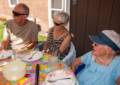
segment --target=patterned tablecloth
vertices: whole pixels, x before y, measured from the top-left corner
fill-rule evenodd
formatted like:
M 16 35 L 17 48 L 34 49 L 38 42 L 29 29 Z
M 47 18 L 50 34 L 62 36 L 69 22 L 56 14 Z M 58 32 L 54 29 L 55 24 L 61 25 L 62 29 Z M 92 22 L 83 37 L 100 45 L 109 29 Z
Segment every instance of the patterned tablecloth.
M 57 68 L 58 66 L 57 70 L 53 71 L 53 69 L 51 69 L 51 66 L 49 64 L 49 58 L 47 54 L 43 55 L 42 59 L 41 57 L 39 61 L 35 61 L 30 63 L 31 62 L 27 62 L 27 71 L 25 76 L 21 79 L 15 82 L 17 82 L 17 85 L 34 85 L 35 83 L 35 74 L 36 64 L 38 64 L 39 62 L 40 66 L 39 69 L 40 67 L 39 81 L 39 85 L 50 85 L 44 82 L 47 82 L 46 77 L 48 80 L 49 76 L 48 75 L 52 73 L 49 71 L 52 71 L 54 72 L 58 70 L 63 70 L 64 75 L 69 76 L 71 76 L 71 79 L 75 81 L 76 81 L 75 78 L 74 74 L 73 73 L 70 69 L 66 68 L 68 69 L 64 68 L 65 66 L 62 64 L 61 63 L 57 64 L 56 65 Z M 0 73 L 0 85 L 12 85 L 12 82 L 8 81 L 4 79 L 1 72 Z M 71 85 L 73 85 L 72 83 Z

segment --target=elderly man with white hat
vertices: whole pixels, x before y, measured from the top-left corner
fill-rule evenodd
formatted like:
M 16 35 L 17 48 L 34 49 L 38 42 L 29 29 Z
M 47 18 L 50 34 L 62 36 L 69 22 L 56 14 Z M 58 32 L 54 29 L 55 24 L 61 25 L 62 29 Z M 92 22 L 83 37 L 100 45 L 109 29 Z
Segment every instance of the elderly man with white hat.
M 80 64 L 84 63 L 85 64 L 84 69 L 83 69 L 79 72 L 77 74 L 77 78 L 79 82 L 80 85 L 120 85 L 120 54 L 119 56 L 120 50 L 120 35 L 116 32 L 113 30 L 103 30 L 102 32 L 94 36 L 89 36 L 90 40 L 94 43 L 92 44 L 93 50 L 87 53 L 81 57 L 76 59 L 73 63 L 74 71 Z

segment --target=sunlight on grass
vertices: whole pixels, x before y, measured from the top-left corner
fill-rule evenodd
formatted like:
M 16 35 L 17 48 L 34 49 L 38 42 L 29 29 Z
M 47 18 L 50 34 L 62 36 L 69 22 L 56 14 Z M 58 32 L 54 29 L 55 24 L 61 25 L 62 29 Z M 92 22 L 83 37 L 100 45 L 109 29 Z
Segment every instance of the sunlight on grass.
M 42 42 L 46 41 L 47 37 L 43 35 L 39 35 L 38 37 L 38 41 L 41 42 Z
M 0 21 L 0 43 L 2 41 L 3 37 L 3 30 L 5 25 L 3 24 L 6 22 Z

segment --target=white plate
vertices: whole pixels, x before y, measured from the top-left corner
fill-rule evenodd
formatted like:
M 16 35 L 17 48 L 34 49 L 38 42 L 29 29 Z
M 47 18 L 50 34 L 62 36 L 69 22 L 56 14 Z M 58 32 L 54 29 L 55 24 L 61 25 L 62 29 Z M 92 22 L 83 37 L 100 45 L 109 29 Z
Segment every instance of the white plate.
M 32 53 L 28 55 L 23 57 L 22 60 L 25 61 L 30 62 L 38 60 L 41 58 L 42 58 L 43 54 L 42 52 L 38 51 L 33 51 Z
M 0 52 L 0 60 L 5 59 L 12 56 L 14 53 L 12 50 L 3 50 L 1 51 Z
M 5 62 L 0 62 L 0 67 L 5 65 L 9 62 L 3 61 Z
M 68 74 L 70 73 L 68 73 L 64 70 L 58 70 L 56 71 L 55 71 L 48 73 L 47 77 L 45 81 L 45 85 L 54 85 L 52 84 L 57 85 L 75 85 L 76 81 L 75 76 L 70 74 L 73 74 L 72 73 Z

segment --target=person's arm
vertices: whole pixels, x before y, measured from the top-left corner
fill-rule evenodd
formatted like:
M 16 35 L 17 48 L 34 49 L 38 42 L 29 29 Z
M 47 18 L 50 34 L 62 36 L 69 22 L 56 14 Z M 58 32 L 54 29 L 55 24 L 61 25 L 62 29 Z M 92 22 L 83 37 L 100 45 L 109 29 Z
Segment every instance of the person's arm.
M 40 27 L 41 26 L 37 26 L 39 25 L 35 23 L 32 24 L 33 27 L 32 34 L 30 34 L 28 35 L 32 37 L 29 39 L 28 40 L 24 48 L 25 49 L 31 49 L 35 47 L 37 43 L 38 39 L 38 33 L 40 30 L 39 31 Z
M 71 36 L 72 35 L 68 34 L 63 41 L 59 49 L 59 52 L 62 53 L 69 47 L 71 40 Z
M 79 56 L 78 58 L 75 59 L 72 64 L 72 67 L 71 67 L 73 71 L 75 71 L 77 67 L 81 64 L 81 60 Z
M 89 52 L 88 52 L 83 55 L 82 56 L 75 59 L 72 64 L 72 69 L 74 70 L 81 64 L 89 65 L 91 63 L 92 57 L 91 58 L 92 54 L 92 51 L 91 51 Z
M 48 47 L 48 44 L 46 40 L 43 47 L 43 51 L 47 52 L 46 51 Z
M 117 81 L 117 85 L 120 85 L 120 77 L 118 77 Z
M 37 43 L 36 41 L 33 41 L 29 42 L 26 46 L 27 49 L 31 49 L 34 48 Z
M 115 64 L 117 65 L 115 69 L 114 69 L 116 72 L 116 78 L 115 76 L 116 81 L 116 85 L 120 85 L 120 62 L 119 64 Z M 117 62 L 119 62 L 120 60 L 119 58 Z

